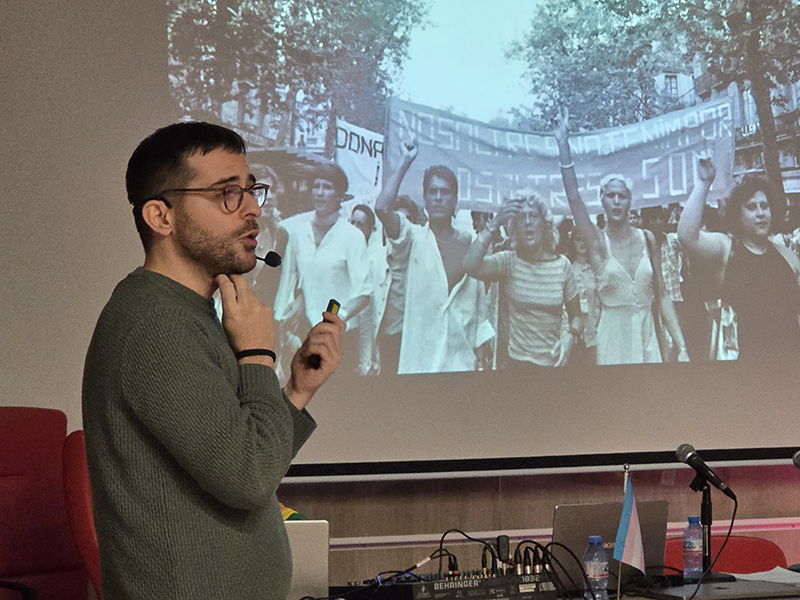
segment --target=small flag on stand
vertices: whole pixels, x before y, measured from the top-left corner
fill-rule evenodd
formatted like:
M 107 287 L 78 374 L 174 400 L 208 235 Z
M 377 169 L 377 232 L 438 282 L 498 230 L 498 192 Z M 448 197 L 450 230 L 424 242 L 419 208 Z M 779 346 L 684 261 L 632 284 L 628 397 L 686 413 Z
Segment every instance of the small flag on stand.
M 621 519 L 616 539 L 613 557 L 618 561 L 629 565 L 645 573 L 645 563 L 641 531 L 632 485 L 627 468 L 625 474 L 625 486 L 624 499 Z

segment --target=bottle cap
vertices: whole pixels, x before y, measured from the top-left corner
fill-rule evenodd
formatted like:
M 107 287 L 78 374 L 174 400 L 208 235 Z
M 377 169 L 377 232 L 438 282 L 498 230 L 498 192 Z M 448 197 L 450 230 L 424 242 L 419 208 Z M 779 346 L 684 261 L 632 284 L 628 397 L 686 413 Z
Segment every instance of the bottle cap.
M 589 544 L 593 544 L 597 545 L 602 543 L 602 537 L 598 535 L 589 535 L 588 540 Z
M 688 517 L 688 520 L 689 524 L 699 524 L 700 522 L 700 517 L 698 516 L 692 515 Z

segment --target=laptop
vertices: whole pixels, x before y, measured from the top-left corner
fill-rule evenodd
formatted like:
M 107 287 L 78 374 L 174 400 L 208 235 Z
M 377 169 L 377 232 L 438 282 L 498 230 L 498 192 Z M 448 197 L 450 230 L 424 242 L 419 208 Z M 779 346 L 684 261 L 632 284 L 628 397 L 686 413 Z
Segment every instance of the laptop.
M 580 562 L 587 546 L 589 535 L 600 535 L 609 558 L 609 592 L 616 589 L 619 563 L 613 559 L 614 545 L 622 511 L 622 501 L 597 504 L 560 505 L 555 507 L 553 521 L 553 541 L 569 548 Z M 664 563 L 667 525 L 668 501 L 636 502 L 642 534 L 643 549 L 646 567 L 663 567 Z M 570 594 L 582 594 L 584 582 L 580 564 L 562 547 L 554 546 L 551 551 L 553 555 L 563 566 L 566 574 L 556 565 L 556 571 Z M 636 569 L 624 564 L 621 573 L 623 587 L 642 574 Z
M 754 598 L 773 598 L 800 597 L 800 587 L 791 584 L 763 581 L 739 579 L 733 582 L 707 583 L 702 583 L 693 600 L 732 600 Z M 665 588 L 652 588 L 640 591 L 640 595 L 659 600 L 688 600 L 695 592 L 697 585 L 692 584 Z
M 293 565 L 293 574 L 291 587 L 286 600 L 298 600 L 303 597 L 324 598 L 328 597 L 329 541 L 329 523 L 325 520 L 287 520 L 285 524 L 292 553 Z

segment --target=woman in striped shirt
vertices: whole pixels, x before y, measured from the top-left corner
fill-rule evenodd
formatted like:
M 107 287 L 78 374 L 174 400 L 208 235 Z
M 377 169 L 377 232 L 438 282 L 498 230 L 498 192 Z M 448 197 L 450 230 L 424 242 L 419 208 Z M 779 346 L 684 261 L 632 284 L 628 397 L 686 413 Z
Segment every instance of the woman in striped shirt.
M 471 244 L 464 259 L 464 266 L 469 276 L 485 281 L 499 281 L 502 295 L 507 300 L 508 332 L 508 354 L 511 364 L 551 366 L 564 366 L 569 360 L 571 351 L 582 331 L 582 319 L 577 287 L 571 264 L 566 257 L 556 254 L 557 233 L 552 214 L 541 197 L 534 193 L 523 197 L 506 200 L 497 214 Z M 494 234 L 502 224 L 508 227 L 514 243 L 514 249 L 485 256 Z M 569 323 L 563 323 L 563 312 L 565 307 Z

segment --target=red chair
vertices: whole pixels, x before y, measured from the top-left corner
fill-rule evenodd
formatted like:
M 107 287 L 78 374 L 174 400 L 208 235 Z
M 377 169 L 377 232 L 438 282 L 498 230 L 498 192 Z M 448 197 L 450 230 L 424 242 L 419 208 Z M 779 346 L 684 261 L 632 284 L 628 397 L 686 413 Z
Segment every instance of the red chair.
M 73 537 L 88 573 L 93 588 L 98 599 L 102 600 L 99 549 L 94 523 L 90 485 L 85 446 L 84 431 L 78 430 L 68 435 L 63 445 L 63 478 L 67 512 Z
M 35 590 L 40 600 L 86 600 L 88 593 L 88 575 L 71 535 L 66 512 L 62 479 L 62 448 L 66 435 L 67 419 L 63 412 L 51 409 L 20 407 L 0 407 L 0 579 L 15 584 L 23 584 Z M 0 600 L 20 600 L 20 591 L 0 590 Z
M 770 540 L 754 537 L 732 535 L 728 541 L 722 553 L 714 566 L 714 572 L 737 574 L 746 574 L 771 570 L 776 567 L 788 568 L 787 559 L 779 546 Z M 665 566 L 683 571 L 682 538 L 671 538 L 666 541 Z M 711 560 L 713 561 L 726 536 L 714 534 L 711 538 Z

